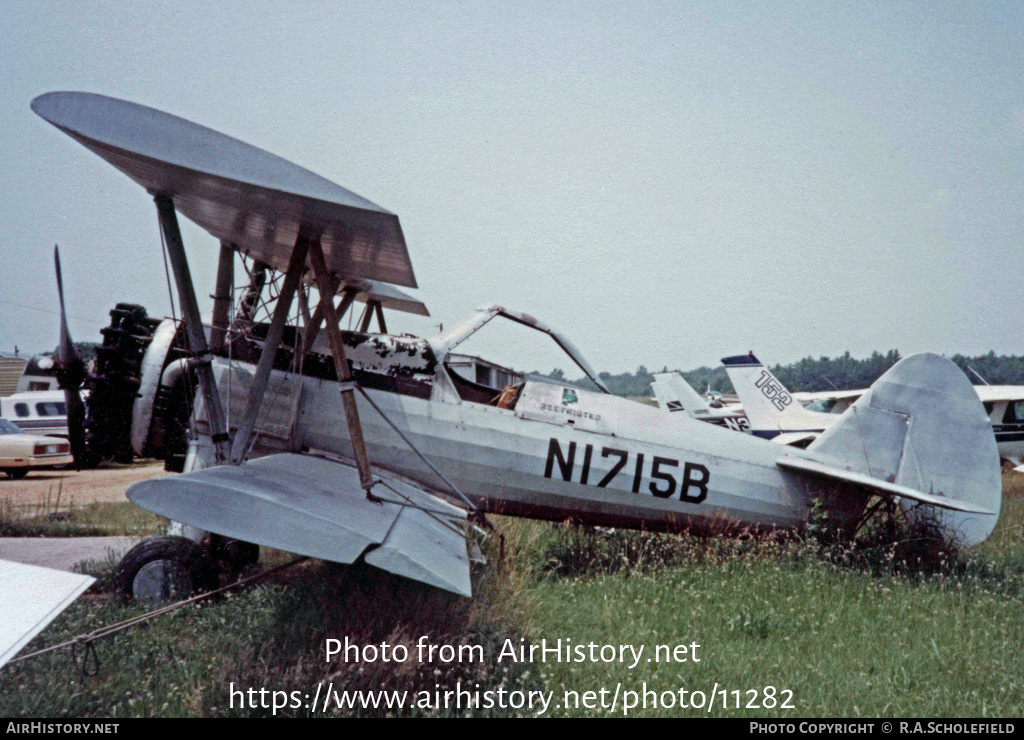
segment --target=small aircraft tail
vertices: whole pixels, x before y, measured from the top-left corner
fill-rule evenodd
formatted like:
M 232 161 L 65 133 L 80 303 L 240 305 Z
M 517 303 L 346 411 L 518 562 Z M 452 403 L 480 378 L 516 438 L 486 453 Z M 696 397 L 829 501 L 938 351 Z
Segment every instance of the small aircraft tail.
M 820 414 L 804 409 L 792 396 L 782 383 L 752 353 L 723 358 L 722 362 L 733 385 L 750 422 L 752 433 L 756 436 L 773 437 L 780 432 L 819 432 L 836 421 L 837 415 Z
M 712 410 L 703 397 L 692 388 L 677 370 L 670 373 L 655 373 L 652 385 L 656 398 L 661 408 L 670 412 L 683 412 L 694 418 L 706 418 L 712 415 Z
M 866 489 L 869 493 L 897 498 L 912 520 L 922 516 L 937 526 L 946 538 L 966 547 L 984 541 L 995 527 L 1001 503 L 1000 461 L 990 422 L 977 395 L 966 376 L 950 360 L 934 354 L 916 354 L 901 360 L 882 377 L 803 452 L 792 451 L 778 462 L 781 467 L 847 483 Z

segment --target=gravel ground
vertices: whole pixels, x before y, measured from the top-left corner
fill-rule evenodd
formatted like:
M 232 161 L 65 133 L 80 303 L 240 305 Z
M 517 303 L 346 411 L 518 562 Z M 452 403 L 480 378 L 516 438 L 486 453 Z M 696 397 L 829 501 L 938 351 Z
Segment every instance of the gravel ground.
M 49 538 L 0 538 L 0 559 L 68 571 L 72 570 L 74 565 L 83 561 L 105 561 L 111 557 L 119 558 L 129 549 L 140 541 L 140 537 L 113 536 L 107 537 Z
M 73 504 L 77 506 L 100 502 L 126 502 L 125 492 L 128 487 L 137 482 L 167 475 L 161 461 L 144 461 L 128 465 L 120 465 L 80 471 L 71 469 L 59 471 L 31 471 L 26 478 L 17 481 L 0 474 L 0 502 L 8 501 L 16 507 L 36 505 L 45 505 L 49 508 L 56 508 L 55 503 L 59 493 L 61 510 Z

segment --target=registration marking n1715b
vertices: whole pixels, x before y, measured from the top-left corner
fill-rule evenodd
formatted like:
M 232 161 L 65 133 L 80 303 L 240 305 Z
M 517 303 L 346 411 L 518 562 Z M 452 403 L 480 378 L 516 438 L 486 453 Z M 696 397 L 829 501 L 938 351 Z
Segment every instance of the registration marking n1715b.
M 629 490 L 638 494 L 642 493 L 665 499 L 674 497 L 689 503 L 701 503 L 707 496 L 710 473 L 705 465 L 654 455 L 650 455 L 607 446 L 596 448 L 591 444 L 584 444 L 577 479 L 578 444 L 573 441 L 564 446 L 557 439 L 551 437 L 545 467 L 544 477 L 549 478 L 557 477 L 570 483 L 575 479 L 579 484 L 606 488 L 624 471 L 631 484 Z M 591 480 L 592 467 L 596 455 L 605 460 L 613 461 L 610 469 L 597 481 Z M 645 490 L 641 490 L 645 472 L 651 480 Z

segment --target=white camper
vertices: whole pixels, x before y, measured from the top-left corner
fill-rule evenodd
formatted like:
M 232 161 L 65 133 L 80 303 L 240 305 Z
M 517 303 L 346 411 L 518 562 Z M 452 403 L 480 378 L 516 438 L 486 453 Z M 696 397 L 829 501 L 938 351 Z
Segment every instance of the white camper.
M 27 433 L 35 435 L 68 437 L 68 423 L 64 392 L 59 390 L 18 393 L 0 398 L 0 417 L 8 420 Z

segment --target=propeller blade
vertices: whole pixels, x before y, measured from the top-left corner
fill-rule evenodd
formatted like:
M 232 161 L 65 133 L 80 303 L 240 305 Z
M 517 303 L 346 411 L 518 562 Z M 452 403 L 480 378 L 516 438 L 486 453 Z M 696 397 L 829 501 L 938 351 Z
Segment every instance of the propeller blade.
M 68 328 L 66 318 L 65 304 L 63 286 L 62 273 L 59 254 L 59 246 L 55 244 L 54 255 L 55 267 L 60 308 L 60 339 L 58 347 L 58 358 L 62 364 L 66 364 L 70 362 L 73 356 L 77 354 L 72 342 Z
M 59 254 L 59 247 L 55 245 L 54 256 L 60 307 L 60 339 L 58 347 L 56 373 L 59 387 L 64 390 L 68 423 L 69 440 L 76 468 L 80 469 L 86 465 L 87 455 L 85 427 L 86 409 L 79 390 L 86 376 L 85 365 L 73 343 L 67 325 L 62 276 Z

